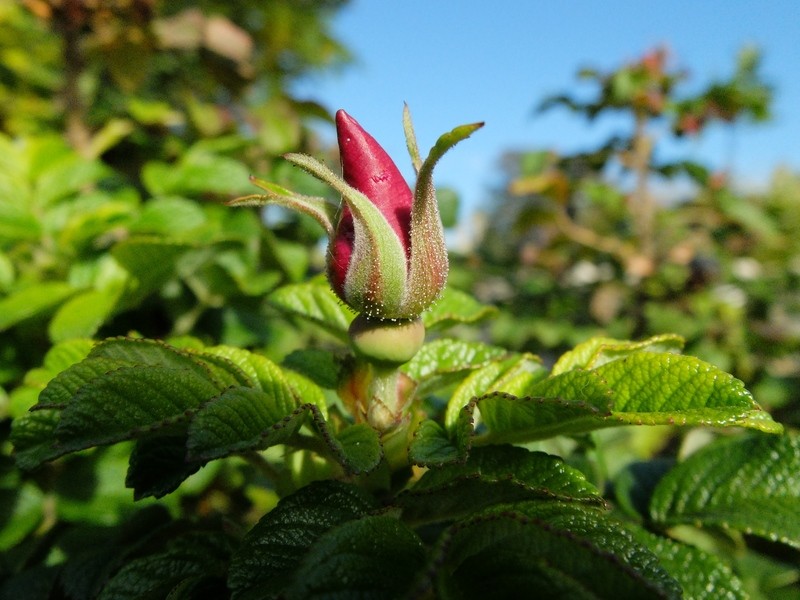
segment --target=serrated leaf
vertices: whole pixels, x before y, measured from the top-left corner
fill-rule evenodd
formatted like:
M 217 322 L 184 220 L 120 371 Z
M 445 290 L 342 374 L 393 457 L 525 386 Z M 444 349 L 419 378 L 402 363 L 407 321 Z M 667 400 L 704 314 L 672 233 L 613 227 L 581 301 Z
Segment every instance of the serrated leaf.
M 440 330 L 458 324 L 467 324 L 477 322 L 492 315 L 497 312 L 496 307 L 482 304 L 467 293 L 447 286 L 441 296 L 434 304 L 422 313 L 422 320 L 427 330 Z
M 477 390 L 487 385 L 469 387 L 470 379 L 481 377 L 483 369 L 470 376 L 457 391 L 448 407 L 447 422 L 451 431 L 458 431 L 457 439 L 462 446 L 467 438 L 477 444 L 528 441 L 560 434 L 578 434 L 601 428 L 625 424 L 648 425 L 703 425 L 748 427 L 771 433 L 781 432 L 783 428 L 757 405 L 741 381 L 709 364 L 692 357 L 663 353 L 641 351 L 590 370 L 573 369 L 552 377 L 535 381 L 523 390 L 508 391 L 501 387 L 499 392 L 480 395 Z M 459 407 L 469 393 L 475 396 L 463 409 Z M 497 367 L 491 365 L 484 370 L 490 375 Z
M 629 526 L 629 530 L 637 541 L 645 546 L 658 557 L 660 565 L 679 583 L 683 591 L 683 597 L 695 600 L 746 600 L 750 597 L 745 590 L 742 582 L 733 572 L 730 567 L 718 558 L 695 547 L 679 543 L 664 537 L 655 535 L 641 528 Z
M 429 469 L 413 487 L 399 495 L 396 501 L 404 510 L 404 518 L 419 521 L 459 518 L 492 505 L 526 500 L 539 499 L 586 502 L 602 505 L 603 501 L 597 489 L 589 483 L 581 472 L 565 464 L 561 458 L 512 446 L 493 446 L 484 448 L 475 448 L 463 464 L 452 464 Z
M 263 517 L 245 536 L 239 548 L 232 557 L 228 581 L 234 599 L 278 597 L 291 581 L 303 558 L 318 539 L 332 527 L 367 515 L 375 506 L 374 499 L 358 487 L 335 481 L 325 481 L 311 484 L 282 499 L 276 508 Z
M 352 473 L 357 474 L 370 472 L 378 466 L 383 457 L 383 450 L 377 430 L 364 423 L 359 423 L 347 427 L 338 433 L 334 439 L 328 439 L 329 444 L 339 457 L 339 462 Z
M 143 436 L 157 430 L 184 422 L 203 404 L 237 379 L 233 365 L 215 364 L 193 359 L 190 354 L 155 341 L 118 338 L 106 341 L 93 347 L 86 358 L 54 377 L 40 394 L 36 412 L 17 419 L 12 437 L 16 451 L 18 464 L 23 468 L 33 468 L 40 463 L 74 451 Z
M 663 334 L 637 342 L 598 337 L 590 339 L 562 355 L 556 362 L 551 372 L 552 377 L 576 368 L 591 369 L 640 351 L 659 352 L 678 352 L 683 349 L 684 341 L 680 336 L 670 334 Z
M 78 290 L 66 282 L 43 282 L 13 292 L 0 300 L 0 332 L 20 322 L 32 317 L 47 313 L 78 291 Z
M 338 298 L 330 288 L 324 278 L 317 278 L 309 282 L 284 286 L 273 292 L 268 298 L 270 303 L 281 311 L 300 317 L 317 325 L 344 341 L 347 341 L 347 333 L 350 323 L 355 316 Z
M 59 418 L 59 410 L 40 410 L 36 412 L 26 414 L 19 418 L 13 420 L 11 424 L 11 441 L 14 446 L 14 456 L 17 466 L 24 470 L 32 470 L 44 462 L 51 460 L 61 455 L 61 451 L 54 445 L 55 439 L 54 437 Z
M 493 361 L 469 375 L 455 390 L 448 403 L 445 416 L 445 424 L 449 431 L 455 425 L 461 410 L 475 398 L 491 392 L 524 395 L 526 390 L 536 381 L 546 376 L 547 372 L 537 357 L 526 354 L 521 354 Z
M 659 566 L 656 557 L 613 520 L 600 511 L 577 505 L 554 502 L 521 502 L 496 507 L 457 523 L 444 533 L 435 552 L 435 589 L 441 599 L 460 598 L 528 597 L 533 589 L 539 598 L 681 598 L 680 586 Z
M 324 391 L 315 383 L 307 377 L 297 372 L 285 368 L 282 372 L 284 378 L 292 391 L 292 393 L 298 403 L 308 404 L 312 404 L 316 405 L 324 419 L 328 419 L 328 413 L 327 400 Z
M 507 350 L 478 342 L 471 342 L 455 339 L 437 339 L 424 345 L 414 357 L 402 367 L 403 371 L 419 384 L 446 375 L 454 374 L 476 369 L 507 354 Z
M 447 433 L 435 420 L 424 420 L 419 425 L 409 446 L 409 460 L 412 464 L 429 467 L 441 465 L 462 460 L 466 458 L 455 444 L 449 437 Z
M 351 597 L 380 600 L 403 597 L 413 585 L 418 574 L 425 565 L 425 552 L 419 537 L 403 523 L 390 516 L 378 515 L 348 521 L 324 533 L 314 544 L 295 575 L 293 585 L 287 590 L 286 597 L 292 599 Z
M 191 460 L 209 460 L 252 449 L 260 449 L 286 442 L 305 421 L 305 407 L 298 408 L 287 386 L 282 389 L 278 388 L 275 393 L 268 393 L 259 389 L 238 387 L 230 388 L 200 408 L 190 424 L 187 445 Z
M 800 437 L 796 433 L 779 436 L 746 435 L 720 439 L 690 456 L 661 479 L 652 497 L 650 512 L 653 521 L 662 525 L 693 524 L 734 529 L 800 548 Z
M 76 397 L 61 412 L 61 417 L 55 432 L 59 447 L 64 454 L 94 446 L 110 444 L 139 436 L 184 421 L 206 401 L 219 393 L 219 388 L 210 381 L 188 370 L 150 366 L 138 365 L 133 367 L 123 367 L 92 381 L 91 385 L 82 388 Z
M 145 597 L 165 597 L 176 586 L 189 577 L 199 576 L 223 580 L 232 545 L 231 539 L 222 534 L 207 532 L 192 532 L 171 540 L 163 551 L 157 553 L 135 558 L 123 566 L 104 587 L 98 598 L 102 600 L 133 600 Z

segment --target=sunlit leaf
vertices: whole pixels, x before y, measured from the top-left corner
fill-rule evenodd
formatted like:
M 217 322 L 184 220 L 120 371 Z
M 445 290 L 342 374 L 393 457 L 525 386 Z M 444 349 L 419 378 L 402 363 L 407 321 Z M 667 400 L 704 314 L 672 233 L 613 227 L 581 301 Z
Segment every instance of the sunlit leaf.
M 800 548 L 800 520 L 797 515 L 800 504 L 800 438 L 795 433 L 781 436 L 749 435 L 720 439 L 693 454 L 663 477 L 656 488 L 651 502 L 650 513 L 653 520 L 661 525 L 693 524 L 734 529 Z
M 351 321 L 355 316 L 338 298 L 330 288 L 324 278 L 317 278 L 309 282 L 284 286 L 269 295 L 269 302 L 280 310 L 299 317 L 318 325 L 330 333 L 344 340 Z

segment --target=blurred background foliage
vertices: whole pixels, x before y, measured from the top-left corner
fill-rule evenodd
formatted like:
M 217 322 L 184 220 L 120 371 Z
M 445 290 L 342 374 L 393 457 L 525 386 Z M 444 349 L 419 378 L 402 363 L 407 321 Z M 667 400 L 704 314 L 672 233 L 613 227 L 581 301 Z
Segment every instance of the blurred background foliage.
M 729 79 L 708 83 L 690 96 L 681 93 L 688 76 L 662 48 L 607 73 L 585 68 L 577 76 L 595 83 L 595 96 L 580 100 L 566 94 L 544 99 L 535 110 L 567 110 L 588 121 L 613 112 L 628 125 L 597 146 L 566 156 L 544 149 L 510 151 L 501 159 L 505 184 L 496 190 L 475 252 L 459 257 L 453 280 L 471 288 L 479 298 L 504 308 L 490 327 L 489 336 L 497 343 L 554 357 L 591 335 L 604 334 L 628 340 L 670 331 L 687 338 L 687 351 L 732 372 L 754 390 L 757 398 L 786 422 L 798 423 L 796 398 L 800 379 L 800 324 L 798 286 L 800 247 L 795 234 L 800 204 L 800 177 L 778 167 L 766 190 L 742 191 L 736 184 L 734 174 L 688 160 L 663 160 L 659 145 L 682 136 L 701 136 L 710 125 L 729 128 L 732 143 L 737 123 L 769 120 L 772 91 L 759 72 L 760 54 L 753 48 L 741 50 Z
M 329 193 L 278 158 L 286 151 L 309 152 L 334 163 L 337 151 L 318 140 L 313 127 L 333 120 L 327 106 L 290 94 L 291 82 L 314 71 L 342 69 L 352 58 L 328 26 L 346 0 L 242 0 L 0 0 L 0 516 L 0 550 L 14 549 L 0 561 L 0 575 L 10 573 L 54 542 L 30 534 L 53 529 L 55 523 L 87 522 L 95 538 L 134 510 L 130 492 L 119 487 L 130 450 L 120 446 L 63 459 L 29 475 L 14 469 L 8 437 L 14 417 L 26 412 L 48 381 L 85 350 L 86 339 L 125 334 L 165 338 L 190 346 L 192 338 L 256 349 L 277 360 L 310 343 L 325 344 L 324 334 L 294 324 L 269 301 L 272 290 L 323 270 L 316 225 L 296 215 L 225 208 L 224 200 L 252 192 L 249 173 L 309 194 Z M 784 424 L 800 425 L 800 209 L 800 176 L 778 169 L 766 190 L 741 191 L 732 175 L 686 160 L 663 161 L 658 145 L 670 137 L 702 136 L 707 127 L 768 120 L 773 90 L 762 79 L 756 50 L 743 49 L 727 80 L 711 82 L 690 95 L 682 92 L 688 76 L 664 50 L 656 49 L 608 73 L 586 68 L 578 76 L 595 84 L 596 95 L 588 99 L 562 94 L 539 102 L 536 111 L 567 110 L 589 121 L 611 112 L 625 117 L 629 126 L 596 147 L 569 156 L 538 148 L 510 151 L 500 159 L 506 184 L 492 193 L 483 229 L 469 251 L 452 256 L 451 283 L 502 309 L 480 329 L 464 330 L 463 335 L 538 354 L 548 361 L 590 336 L 602 334 L 628 340 L 671 331 L 687 338 L 687 351 L 737 375 Z M 169 501 L 174 514 L 234 516 L 250 524 L 277 501 L 249 464 L 232 458 L 191 477 Z M 606 466 L 654 456 L 669 443 L 669 431 L 635 431 L 607 441 Z M 447 189 L 440 197 L 449 227 L 455 224 L 457 198 Z M 558 452 L 579 454 L 592 444 L 569 441 Z M 764 561 L 749 554 L 754 591 Z M 795 571 L 768 564 L 785 579 Z

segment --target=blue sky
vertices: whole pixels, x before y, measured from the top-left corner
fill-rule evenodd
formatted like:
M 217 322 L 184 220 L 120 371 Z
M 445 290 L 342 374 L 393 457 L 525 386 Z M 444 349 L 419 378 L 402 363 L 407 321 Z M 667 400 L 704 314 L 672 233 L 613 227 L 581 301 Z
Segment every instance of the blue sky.
M 779 163 L 800 171 L 800 0 L 757 2 L 750 0 L 672 0 L 668 2 L 571 0 L 560 2 L 525 0 L 354 0 L 338 14 L 333 23 L 334 32 L 352 50 L 357 62 L 338 73 L 313 76 L 295 86 L 298 93 L 322 102 L 330 110 L 345 108 L 387 149 L 410 180 L 412 173 L 405 148 L 401 120 L 403 102 L 409 103 L 422 152 L 431 146 L 438 135 L 463 122 L 486 121 L 486 126 L 443 158 L 436 171 L 436 184 L 455 188 L 462 196 L 464 214 L 488 206 L 488 188 L 498 182 L 498 161 L 504 150 L 550 148 L 563 152 L 586 148 L 603 139 L 616 124 L 602 121 L 592 125 L 559 109 L 535 116 L 533 107 L 548 94 L 577 90 L 575 74 L 579 67 L 592 66 L 606 72 L 660 44 L 669 48 L 674 64 L 688 69 L 691 76 L 684 91 L 731 75 L 738 50 L 749 43 L 763 50 L 763 76 L 775 88 L 774 119 L 768 124 L 738 127 L 735 134 L 718 126 L 700 139 L 660 148 L 664 152 L 700 161 L 717 168 L 730 166 L 736 179 L 749 186 L 766 180 Z M 333 139 L 333 130 L 322 133 Z

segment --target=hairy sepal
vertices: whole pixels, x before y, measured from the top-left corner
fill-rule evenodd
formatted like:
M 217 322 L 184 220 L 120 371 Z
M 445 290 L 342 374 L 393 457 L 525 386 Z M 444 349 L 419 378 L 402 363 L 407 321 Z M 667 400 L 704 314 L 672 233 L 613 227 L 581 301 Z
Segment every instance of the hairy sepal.
M 379 209 L 363 194 L 349 185 L 326 166 L 312 157 L 301 154 L 286 154 L 286 159 L 307 171 L 339 192 L 353 215 L 354 233 L 353 252 L 347 268 L 342 300 L 357 311 L 367 313 L 370 317 L 386 319 L 407 317 L 402 301 L 405 296 L 407 275 L 407 257 L 401 241 Z

